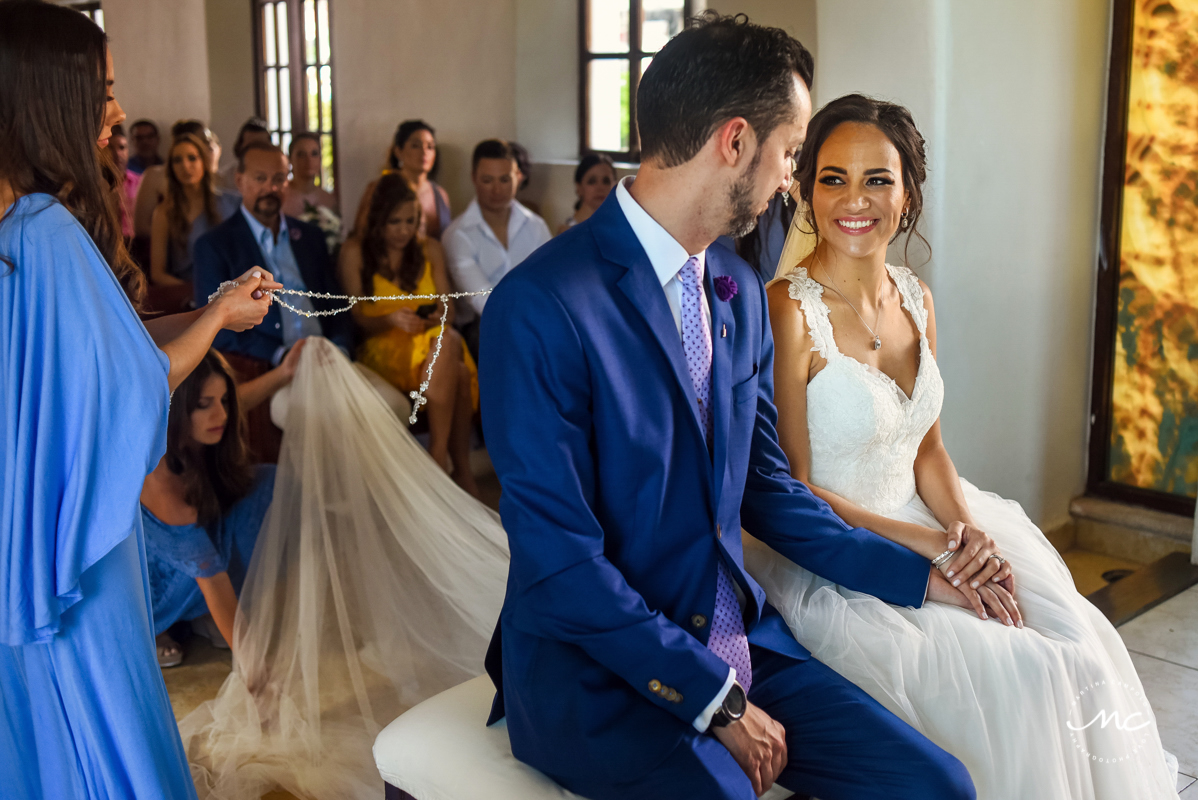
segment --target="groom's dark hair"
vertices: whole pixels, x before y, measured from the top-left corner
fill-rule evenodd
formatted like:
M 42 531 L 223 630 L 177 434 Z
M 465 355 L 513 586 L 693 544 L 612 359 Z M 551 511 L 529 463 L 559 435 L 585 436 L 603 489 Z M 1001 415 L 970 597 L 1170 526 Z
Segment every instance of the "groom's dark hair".
M 793 75 L 797 73 L 810 89 L 813 78 L 813 59 L 807 48 L 783 30 L 751 24 L 745 15 L 725 16 L 709 11 L 689 21 L 687 29 L 675 36 L 653 59 L 637 90 L 637 119 L 642 159 L 656 159 L 668 168 L 689 162 L 702 148 L 714 131 L 729 120 L 741 116 L 751 125 L 760 143 L 764 141 L 794 108 Z

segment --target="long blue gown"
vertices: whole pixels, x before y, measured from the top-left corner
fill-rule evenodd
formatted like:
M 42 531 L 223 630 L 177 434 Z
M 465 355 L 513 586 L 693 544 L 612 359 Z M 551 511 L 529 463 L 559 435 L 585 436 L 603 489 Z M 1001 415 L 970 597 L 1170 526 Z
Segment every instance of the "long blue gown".
M 0 429 L 0 766 L 0 794 L 7 798 L 195 798 L 195 791 L 155 654 L 139 497 L 144 478 L 165 451 L 169 362 L 154 344 L 92 240 L 68 211 L 47 194 L 32 194 L 19 199 L 0 224 L 0 277 L 0 391 L 3 395 Z

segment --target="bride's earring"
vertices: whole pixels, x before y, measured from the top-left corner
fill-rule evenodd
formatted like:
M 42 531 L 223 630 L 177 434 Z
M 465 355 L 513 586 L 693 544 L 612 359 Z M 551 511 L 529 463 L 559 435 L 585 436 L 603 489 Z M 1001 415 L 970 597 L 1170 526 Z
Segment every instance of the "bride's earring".
M 906 231 L 909 225 L 908 211 L 905 210 L 901 215 L 900 226 L 900 230 Z

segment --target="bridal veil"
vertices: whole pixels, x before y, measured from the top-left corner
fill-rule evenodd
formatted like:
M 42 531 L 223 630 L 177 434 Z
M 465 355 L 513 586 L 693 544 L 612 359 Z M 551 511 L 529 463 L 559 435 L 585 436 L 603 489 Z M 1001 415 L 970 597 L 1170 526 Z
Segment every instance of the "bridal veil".
M 485 652 L 504 597 L 508 558 L 507 539 L 496 514 L 460 490 L 433 461 L 362 375 L 329 341 L 314 337 L 306 345 L 283 411 L 285 431 L 271 508 L 264 522 L 243 589 L 235 625 L 233 670 L 217 696 L 180 721 L 180 730 L 201 800 L 254 800 L 277 788 L 304 799 L 379 798 L 382 787 L 370 750 L 379 730 L 411 705 L 482 673 Z

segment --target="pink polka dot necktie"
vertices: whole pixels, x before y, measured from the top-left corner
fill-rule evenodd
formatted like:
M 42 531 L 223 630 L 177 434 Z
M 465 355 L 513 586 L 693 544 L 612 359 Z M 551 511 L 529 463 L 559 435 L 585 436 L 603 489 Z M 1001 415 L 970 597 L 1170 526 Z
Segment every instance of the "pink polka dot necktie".
M 682 285 L 681 312 L 682 341 L 689 373 L 693 383 L 706 438 L 710 442 L 713 429 L 713 417 L 710 406 L 713 346 L 709 323 L 703 312 L 704 294 L 702 286 L 704 269 L 697 257 L 691 257 L 677 275 Z M 718 562 L 716 599 L 708 645 L 710 650 L 736 671 L 738 682 L 748 691 L 752 680 L 750 654 L 741 609 L 736 596 L 731 576 L 722 559 Z

